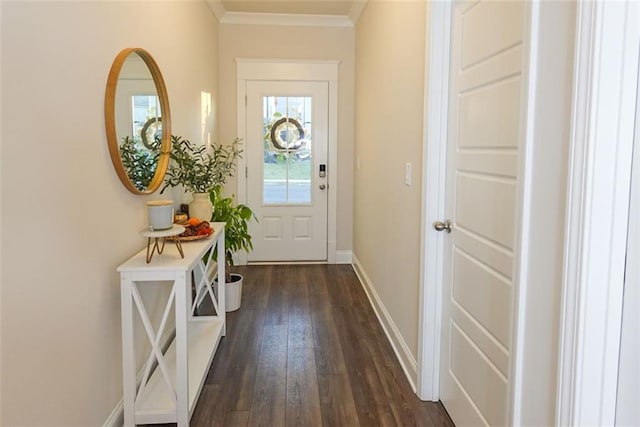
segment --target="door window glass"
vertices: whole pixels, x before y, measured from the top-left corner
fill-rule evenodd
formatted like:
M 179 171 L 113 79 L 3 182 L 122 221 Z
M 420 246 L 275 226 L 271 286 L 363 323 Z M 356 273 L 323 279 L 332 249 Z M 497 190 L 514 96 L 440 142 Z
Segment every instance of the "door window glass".
M 283 204 L 311 204 L 312 152 L 312 97 L 299 97 L 263 96 L 264 153 L 263 162 L 263 201 L 264 205 Z

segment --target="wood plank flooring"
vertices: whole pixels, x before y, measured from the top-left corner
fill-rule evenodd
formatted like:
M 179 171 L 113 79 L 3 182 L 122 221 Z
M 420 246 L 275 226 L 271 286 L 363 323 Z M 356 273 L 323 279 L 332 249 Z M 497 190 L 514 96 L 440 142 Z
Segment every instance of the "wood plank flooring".
M 421 402 L 412 391 L 362 288 L 350 265 L 279 265 L 275 266 L 254 266 L 235 268 L 245 276 L 241 310 L 227 314 L 227 335 L 221 342 L 191 421 L 194 426 L 453 426 L 440 403 Z

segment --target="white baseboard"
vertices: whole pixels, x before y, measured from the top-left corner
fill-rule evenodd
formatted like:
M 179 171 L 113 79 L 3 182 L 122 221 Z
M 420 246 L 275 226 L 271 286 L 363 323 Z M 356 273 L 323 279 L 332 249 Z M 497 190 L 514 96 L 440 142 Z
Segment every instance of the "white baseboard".
M 352 264 L 352 251 L 348 250 L 340 250 L 336 252 L 335 264 Z
M 359 280 L 389 341 L 404 372 L 414 392 L 416 392 L 417 374 L 417 362 L 388 311 L 362 266 L 359 262 L 355 254 L 351 255 L 353 260 L 352 264 Z
M 334 251 L 332 256 L 330 252 L 327 261 L 259 261 L 253 261 L 248 263 L 247 265 L 278 265 L 315 264 L 352 264 L 352 251 L 348 250 Z M 237 266 L 241 264 L 236 263 Z

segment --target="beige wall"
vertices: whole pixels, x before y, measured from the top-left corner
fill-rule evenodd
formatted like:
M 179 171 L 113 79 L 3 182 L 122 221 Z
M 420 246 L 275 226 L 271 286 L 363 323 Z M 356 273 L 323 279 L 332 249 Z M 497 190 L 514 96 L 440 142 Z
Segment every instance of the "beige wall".
M 354 254 L 385 306 L 412 354 L 417 360 L 420 247 L 421 181 L 423 119 L 425 40 L 425 2 L 369 2 L 356 26 L 356 45 L 355 150 L 356 166 L 354 184 Z M 411 162 L 413 173 L 412 186 L 405 186 L 405 165 Z
M 237 134 L 236 110 L 237 106 L 237 83 L 235 58 L 306 59 L 339 60 L 338 91 L 338 145 L 337 234 L 337 250 L 348 251 L 352 250 L 353 185 L 353 116 L 354 66 L 354 33 L 352 28 L 293 27 L 220 24 L 220 134 L 221 142 L 231 141 Z M 236 189 L 236 183 L 231 183 L 232 188 Z
M 173 116 L 173 132 L 198 141 L 202 137 L 201 91 L 214 94 L 214 122 L 217 118 L 215 103 L 217 87 L 217 22 L 203 1 L 171 2 L 2 2 L 2 114 L 1 203 L 3 207 L 1 228 L 2 280 L 1 298 L 2 352 L 2 425 L 102 425 L 122 396 L 119 280 L 115 267 L 146 244 L 137 232 L 146 225 L 144 202 L 150 198 L 131 195 L 119 182 L 109 158 L 103 122 L 104 87 L 112 60 L 122 48 L 137 46 L 149 49 L 163 71 L 169 94 Z

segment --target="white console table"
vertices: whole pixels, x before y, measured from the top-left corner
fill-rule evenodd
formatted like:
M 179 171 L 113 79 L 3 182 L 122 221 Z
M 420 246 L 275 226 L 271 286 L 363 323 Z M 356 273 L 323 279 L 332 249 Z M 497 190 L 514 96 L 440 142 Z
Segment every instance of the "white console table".
M 179 426 L 188 426 L 194 408 L 221 337 L 225 335 L 225 262 L 224 223 L 212 223 L 215 233 L 208 239 L 183 243 L 184 258 L 171 246 L 161 254 L 154 256 L 150 263 L 146 263 L 146 249 L 141 251 L 118 267 L 121 279 L 123 374 L 124 402 L 124 426 L 139 424 L 168 423 L 175 422 Z M 174 282 L 157 331 L 153 326 L 139 291 L 138 283 L 161 281 Z M 138 313 L 152 349 L 142 369 L 142 379 L 138 387 L 134 335 L 135 309 Z M 175 339 L 164 353 L 160 339 L 168 332 L 167 324 L 173 305 L 175 314 Z M 208 296 L 211 300 L 216 314 L 211 316 L 195 316 L 196 305 Z M 218 286 L 214 293 L 208 270 L 217 262 Z M 191 275 L 194 271 L 196 296 L 192 299 Z M 217 260 L 213 260 L 213 248 L 218 248 Z M 206 260 L 202 260 L 208 250 L 209 254 Z

